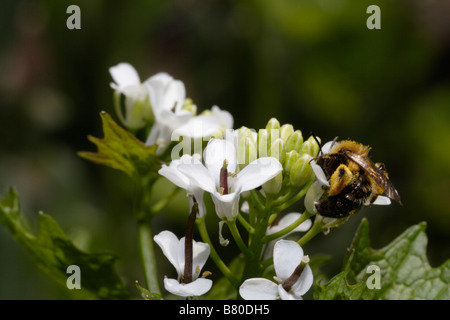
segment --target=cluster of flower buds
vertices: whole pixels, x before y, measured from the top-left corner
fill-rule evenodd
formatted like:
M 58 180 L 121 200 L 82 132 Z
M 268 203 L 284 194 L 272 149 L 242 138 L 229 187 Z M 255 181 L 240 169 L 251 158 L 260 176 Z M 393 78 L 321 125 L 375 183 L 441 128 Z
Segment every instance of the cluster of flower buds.
M 256 132 L 246 127 L 241 127 L 237 132 L 238 147 L 237 154 L 240 170 L 254 160 L 261 157 L 274 157 L 283 165 L 283 171 L 262 186 L 264 191 L 269 194 L 278 194 L 283 186 L 301 187 L 314 178 L 314 174 L 309 163 L 312 158 L 316 157 L 319 151 L 318 138 L 311 136 L 305 142 L 301 130 L 295 130 L 291 124 L 285 124 L 281 125 L 277 119 L 273 118 L 268 121 L 266 128 L 260 129 Z

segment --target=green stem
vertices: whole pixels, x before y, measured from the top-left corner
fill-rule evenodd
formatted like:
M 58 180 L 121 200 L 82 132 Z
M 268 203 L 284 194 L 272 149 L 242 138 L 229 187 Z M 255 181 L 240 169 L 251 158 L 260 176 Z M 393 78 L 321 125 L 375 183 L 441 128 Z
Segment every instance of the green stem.
M 284 203 L 294 195 L 296 191 L 297 190 L 291 187 L 287 193 L 281 196 L 275 200 L 274 200 L 272 204 L 273 204 L 274 208 L 275 207 Z
M 253 190 L 250 191 L 250 195 L 254 205 L 255 205 L 257 210 L 259 211 L 263 211 L 264 209 L 264 198 L 258 190 L 253 189 Z
M 156 260 L 154 251 L 153 240 L 150 224 L 146 219 L 141 219 L 137 221 L 137 229 L 138 233 L 139 245 L 141 260 L 144 272 L 145 282 L 147 287 L 150 292 L 156 294 L 161 295 L 157 273 L 156 264 Z
M 237 245 L 241 251 L 246 256 L 253 256 L 253 254 L 247 247 L 241 237 L 238 229 L 237 228 L 235 220 L 233 221 L 228 221 L 226 222 L 229 229 Z
M 297 242 L 302 247 L 318 234 L 322 232 L 323 230 L 323 223 L 316 218 L 313 225 L 308 232 L 301 237 Z
M 283 203 L 277 207 L 277 211 L 281 212 L 283 210 L 289 207 L 298 201 L 305 196 L 306 193 L 313 182 L 314 181 L 310 181 L 294 196 L 287 201 Z
M 256 213 L 257 220 L 255 226 L 255 231 L 252 235 L 251 241 L 248 248 L 251 253 L 252 251 L 252 256 L 246 256 L 245 262 L 246 262 L 243 274 L 243 279 L 247 279 L 259 276 L 260 271 L 262 266 L 261 263 L 260 258 L 263 246 L 263 242 L 261 240 L 265 235 L 268 225 L 268 221 L 270 216 L 272 212 L 272 207 L 271 205 L 272 201 L 272 197 L 268 195 L 263 206 L 262 210 Z
M 239 213 L 237 216 L 237 218 L 241 224 L 247 231 L 249 234 L 253 234 L 255 231 L 254 229 L 244 217 Z
M 227 266 L 220 257 L 214 247 L 209 236 L 206 226 L 205 219 L 204 217 L 200 218 L 197 218 L 196 222 L 198 227 L 198 230 L 203 241 L 209 244 L 210 248 L 210 256 L 218 268 L 222 273 L 230 282 L 233 286 L 237 288 L 239 287 L 239 283 L 238 279 L 234 276 Z
M 149 210 L 150 204 L 151 191 L 156 179 L 149 179 L 136 177 L 136 186 L 134 210 L 134 215 L 137 227 L 139 249 L 144 275 L 146 285 L 149 292 L 161 295 L 161 291 L 159 285 L 157 265 L 153 243 L 153 238 L 151 228 L 151 214 Z
M 264 236 L 261 240 L 262 242 L 267 243 L 282 237 L 293 230 L 308 219 L 314 215 L 306 211 L 299 217 L 299 218 L 287 227 L 277 232 L 267 236 Z

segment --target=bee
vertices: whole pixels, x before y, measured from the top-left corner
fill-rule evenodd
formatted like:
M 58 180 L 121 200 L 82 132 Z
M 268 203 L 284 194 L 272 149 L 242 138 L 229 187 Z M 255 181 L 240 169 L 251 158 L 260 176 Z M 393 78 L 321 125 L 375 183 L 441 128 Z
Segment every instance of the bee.
M 346 217 L 357 212 L 364 206 L 371 206 L 380 195 L 384 194 L 391 199 L 402 205 L 402 203 L 398 192 L 390 180 L 384 164 L 382 163 L 373 163 L 370 159 L 368 154 L 371 148 L 355 141 L 345 140 L 338 142 L 336 138 L 331 144 L 329 152 L 318 156 L 314 159 L 317 165 L 322 169 L 330 186 L 324 186 L 325 190 L 321 197 L 315 204 L 316 209 L 319 214 L 326 217 L 341 218 Z

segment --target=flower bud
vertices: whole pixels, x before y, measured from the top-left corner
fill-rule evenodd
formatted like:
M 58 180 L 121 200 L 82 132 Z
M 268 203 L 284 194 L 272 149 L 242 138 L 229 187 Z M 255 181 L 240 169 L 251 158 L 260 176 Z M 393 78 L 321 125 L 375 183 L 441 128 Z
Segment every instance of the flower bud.
M 280 125 L 279 121 L 275 118 L 271 118 L 268 122 L 265 129 L 266 129 L 270 132 L 272 130 L 278 130 L 280 129 Z
M 283 140 L 279 138 L 280 139 L 277 139 L 272 143 L 269 156 L 273 157 L 279 160 L 280 163 L 283 164 L 286 156 L 286 154 Z
M 243 137 L 247 137 L 252 140 L 255 145 L 256 145 L 256 141 L 257 135 L 255 131 L 244 126 L 242 126 L 242 127 L 238 129 L 238 139 L 242 138 Z
M 294 133 L 294 129 L 292 125 L 290 124 L 285 124 L 280 127 L 280 137 L 286 144 L 286 142 L 290 136 Z
M 260 129 L 258 132 L 257 144 L 258 150 L 258 157 L 265 157 L 269 156 L 269 139 L 268 130 L 264 129 Z
M 262 185 L 262 188 L 266 194 L 278 194 L 280 191 L 282 186 L 283 176 L 282 172 L 281 171 L 278 175 L 273 178 Z
M 288 152 L 294 150 L 298 153 L 300 153 L 302 146 L 303 142 L 303 138 L 302 134 L 300 130 L 296 130 L 290 135 L 286 142 L 286 146 L 285 144 L 286 150 Z
M 253 138 L 245 135 L 242 135 L 239 139 L 238 143 L 237 152 L 237 159 L 239 167 L 239 170 L 243 168 L 251 162 L 257 159 L 257 148 Z
M 285 153 L 284 168 L 284 173 L 289 176 L 291 169 L 296 162 L 299 158 L 299 154 L 294 150 Z
M 300 151 L 301 153 L 305 153 L 308 154 L 313 157 L 316 157 L 319 151 L 319 147 L 320 148 L 316 140 L 313 136 L 310 136 L 303 144 Z
M 292 185 L 299 186 L 299 187 L 304 185 L 312 176 L 313 172 L 311 167 L 309 163 L 312 157 L 308 154 L 302 154 L 298 159 L 292 166 L 290 172 L 290 182 Z

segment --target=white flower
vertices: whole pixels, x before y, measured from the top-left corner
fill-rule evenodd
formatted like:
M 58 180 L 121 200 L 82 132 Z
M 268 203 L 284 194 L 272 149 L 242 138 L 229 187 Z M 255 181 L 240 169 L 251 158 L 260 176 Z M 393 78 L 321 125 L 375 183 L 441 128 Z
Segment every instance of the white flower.
M 163 164 L 161 169 L 158 172 L 180 188 L 184 189 L 195 197 L 195 201 L 199 204 L 199 209 L 198 216 L 201 217 L 205 216 L 206 210 L 205 205 L 203 199 L 204 190 L 195 185 L 191 183 L 190 179 L 178 169 L 179 165 L 183 163 L 187 164 L 194 163 L 194 158 L 189 155 L 183 155 L 180 159 L 172 160 L 169 166 Z M 190 207 L 191 209 L 194 202 L 193 198 L 189 197 Z
M 193 117 L 186 123 L 175 129 L 172 133 L 171 140 L 174 141 L 179 141 L 182 136 L 182 140 L 172 148 L 171 155 L 172 160 L 179 158 L 181 154 L 190 154 L 194 153 L 202 154 L 203 142 L 211 139 L 212 138 L 221 138 L 227 130 L 232 128 L 234 120 L 232 116 L 228 111 L 222 110 L 217 106 L 213 106 L 210 110 L 205 111 L 199 115 Z M 192 152 L 192 145 L 194 149 Z
M 115 106 L 116 112 L 120 120 L 127 128 L 134 129 L 141 129 L 152 117 L 152 110 L 149 102 L 148 91 L 145 84 L 146 82 L 142 83 L 137 72 L 133 66 L 128 63 L 120 63 L 108 69 L 114 81 L 110 85 L 115 91 Z M 125 97 L 124 106 L 123 112 L 120 102 L 120 97 L 121 93 Z
M 192 282 L 187 284 L 181 283 L 180 282 L 184 275 L 185 259 L 185 239 L 184 237 L 179 240 L 171 231 L 163 231 L 154 237 L 154 241 L 160 246 L 164 254 L 175 268 L 178 275 L 177 279 L 172 279 L 165 277 L 164 282 L 165 289 L 175 295 L 184 297 L 195 296 L 199 296 L 204 294 L 210 290 L 212 286 L 212 282 L 210 279 L 198 278 L 201 270 L 210 254 L 210 246 L 206 243 L 193 241 L 193 255 Z
M 161 72 L 149 78 L 145 83 L 148 90 L 150 102 L 155 120 L 154 124 L 147 139 L 146 144 L 149 145 L 159 144 L 158 153 L 163 152 L 170 142 L 173 130 L 183 125 L 193 116 L 191 112 L 183 108 L 186 98 L 185 86 L 183 82 L 175 79 L 167 73 Z
M 183 136 L 188 137 L 194 139 L 199 139 L 212 136 L 219 131 L 224 131 L 233 127 L 234 120 L 232 116 L 228 111 L 222 110 L 217 106 L 213 106 L 210 111 L 208 110 L 203 113 L 191 118 L 188 122 L 174 130 L 172 136 L 172 140 L 178 140 L 179 137 Z
M 278 299 L 287 300 L 301 300 L 303 295 L 309 290 L 313 282 L 313 275 L 311 269 L 308 264 L 309 258 L 303 255 L 303 250 L 297 242 L 288 240 L 280 240 L 275 244 L 273 256 L 276 275 L 275 279 L 277 283 L 264 278 L 255 278 L 247 279 L 241 286 L 239 290 L 241 297 L 247 300 L 274 300 Z M 286 288 L 287 283 L 293 281 L 289 284 L 289 288 Z
M 306 193 L 304 203 L 307 210 L 312 213 L 318 213 L 315 205 L 317 201 L 321 198 L 325 190 L 322 186 L 330 187 L 328 180 L 322 168 L 317 164 L 315 160 L 311 160 L 310 164 L 316 177 L 316 180 L 311 186 Z M 376 205 L 389 205 L 391 202 L 389 198 L 385 196 L 380 196 L 371 204 Z M 324 155 L 328 154 L 332 146 L 335 141 L 329 141 L 322 146 L 322 152 Z
M 266 235 L 271 235 L 284 229 L 288 227 L 301 217 L 302 213 L 292 212 L 285 215 L 280 219 L 276 225 L 269 226 L 266 231 Z M 311 219 L 307 219 L 295 228 L 289 232 L 282 236 L 286 237 L 291 234 L 297 232 L 305 232 L 309 230 L 312 225 Z M 273 249 L 275 244 L 279 238 L 266 244 L 263 250 L 264 255 L 263 256 L 264 259 L 270 258 L 273 254 Z
M 267 157 L 256 159 L 236 174 L 237 165 L 236 156 L 236 150 L 233 144 L 229 141 L 218 139 L 211 139 L 208 144 L 205 151 L 205 166 L 199 161 L 188 164 L 181 163 L 178 167 L 183 174 L 189 178 L 191 184 L 196 186 L 210 193 L 215 205 L 216 212 L 220 218 L 224 220 L 233 221 L 238 214 L 240 194 L 258 187 L 278 174 L 282 170 L 282 166 L 277 159 L 271 157 Z M 222 168 L 226 167 L 226 174 L 221 176 Z

